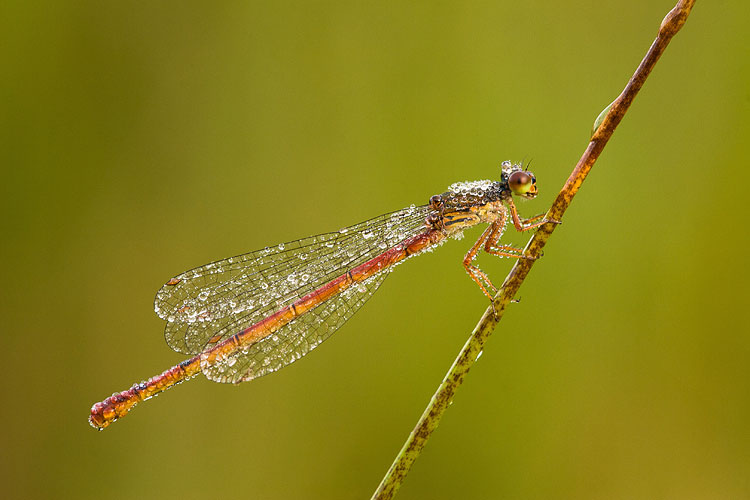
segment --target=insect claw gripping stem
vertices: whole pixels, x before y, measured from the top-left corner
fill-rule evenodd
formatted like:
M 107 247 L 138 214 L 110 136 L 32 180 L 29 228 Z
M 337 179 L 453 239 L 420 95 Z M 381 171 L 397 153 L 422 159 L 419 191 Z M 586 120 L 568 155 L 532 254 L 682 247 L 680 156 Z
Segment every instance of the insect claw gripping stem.
M 491 300 L 491 305 L 493 313 L 495 320 L 499 320 L 499 316 L 496 309 L 494 302 L 494 300 Z

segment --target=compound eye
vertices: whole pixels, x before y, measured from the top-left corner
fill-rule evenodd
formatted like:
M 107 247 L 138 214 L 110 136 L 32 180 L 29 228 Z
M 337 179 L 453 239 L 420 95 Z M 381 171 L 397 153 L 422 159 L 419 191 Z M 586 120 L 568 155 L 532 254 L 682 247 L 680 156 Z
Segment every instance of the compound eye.
M 512 192 L 517 195 L 522 195 L 528 193 L 532 186 L 535 182 L 535 178 L 529 173 L 522 171 L 518 171 L 510 174 L 508 181 L 508 185 Z

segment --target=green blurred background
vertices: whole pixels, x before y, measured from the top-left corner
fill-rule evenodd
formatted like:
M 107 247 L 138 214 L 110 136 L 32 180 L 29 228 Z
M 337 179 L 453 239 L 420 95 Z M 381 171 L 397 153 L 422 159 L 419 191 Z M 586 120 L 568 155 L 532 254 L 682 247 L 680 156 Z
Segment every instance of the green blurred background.
M 546 210 L 587 144 L 594 117 L 618 94 L 647 49 L 672 1 L 596 2 L 223 2 L 6 2 L 0 5 L 2 209 L 4 271 L 0 307 L 4 345 L 0 467 L 4 498 L 364 498 L 370 496 L 487 303 L 459 262 L 479 230 L 399 268 L 363 310 L 323 347 L 277 374 L 236 387 L 211 383 L 201 377 L 137 408 L 132 415 L 99 434 L 86 424 L 90 405 L 184 359 L 167 347 L 151 304 L 155 291 L 172 275 L 212 260 L 344 226 L 427 199 L 454 181 L 496 178 L 500 161 L 530 159 L 542 194 L 520 208 L 526 217 Z M 699 1 L 686 26 L 664 55 L 521 290 L 522 302 L 512 307 L 401 490 L 399 498 L 747 498 L 750 494 L 750 392 L 746 194 L 750 65 L 744 1 Z M 478 263 L 499 283 L 512 263 L 482 256 Z M 507 241 L 522 245 L 528 237 L 510 233 Z

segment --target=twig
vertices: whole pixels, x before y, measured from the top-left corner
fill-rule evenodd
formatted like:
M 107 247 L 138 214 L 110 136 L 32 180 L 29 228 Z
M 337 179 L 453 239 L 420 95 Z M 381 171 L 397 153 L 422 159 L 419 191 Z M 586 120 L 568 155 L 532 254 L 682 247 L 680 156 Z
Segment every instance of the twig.
M 533 259 L 518 259 L 494 298 L 493 304 L 486 310 L 453 364 L 374 494 L 372 498 L 380 500 L 393 498 L 413 463 L 419 455 L 431 433 L 436 429 L 443 414 L 452 400 L 456 391 L 481 352 L 486 341 L 526 277 L 557 224 L 549 223 L 540 227 L 526 246 L 524 253 Z M 546 215 L 547 220 L 560 221 L 575 195 L 616 128 L 622 119 L 656 63 L 674 35 L 682 28 L 696 0 L 680 0 L 663 20 L 656 38 L 639 66 L 621 94 L 611 105 L 596 129 L 585 151 Z

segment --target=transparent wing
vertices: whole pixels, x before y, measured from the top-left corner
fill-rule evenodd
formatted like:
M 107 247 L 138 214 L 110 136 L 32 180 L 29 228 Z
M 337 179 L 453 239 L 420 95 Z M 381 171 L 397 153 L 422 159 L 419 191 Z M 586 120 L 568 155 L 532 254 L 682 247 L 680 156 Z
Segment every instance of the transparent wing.
M 169 346 L 181 353 L 197 354 L 266 317 L 274 312 L 404 240 L 424 230 L 425 219 L 431 210 L 427 206 L 412 207 L 383 215 L 338 231 L 310 237 L 214 262 L 188 271 L 169 280 L 156 294 L 155 309 L 158 316 L 166 320 L 165 337 Z M 382 273 L 359 286 L 362 296 L 344 294 L 294 320 L 277 334 L 249 347 L 244 371 L 235 368 L 232 377 L 215 374 L 210 379 L 242 380 L 251 368 L 249 357 L 269 366 L 294 354 L 300 357 L 320 343 L 345 322 L 377 288 L 386 274 Z M 291 361 L 286 361 L 277 367 L 263 372 L 267 373 Z M 295 350 L 289 350 L 290 345 L 302 346 Z M 340 312 L 333 312 L 335 307 L 344 309 Z
M 212 381 L 226 383 L 237 383 L 251 380 L 275 371 L 301 358 L 329 337 L 349 319 L 372 295 L 390 273 L 383 272 L 359 284 L 350 288 L 290 323 L 283 326 L 274 333 L 243 349 L 212 363 L 202 362 L 202 372 Z

